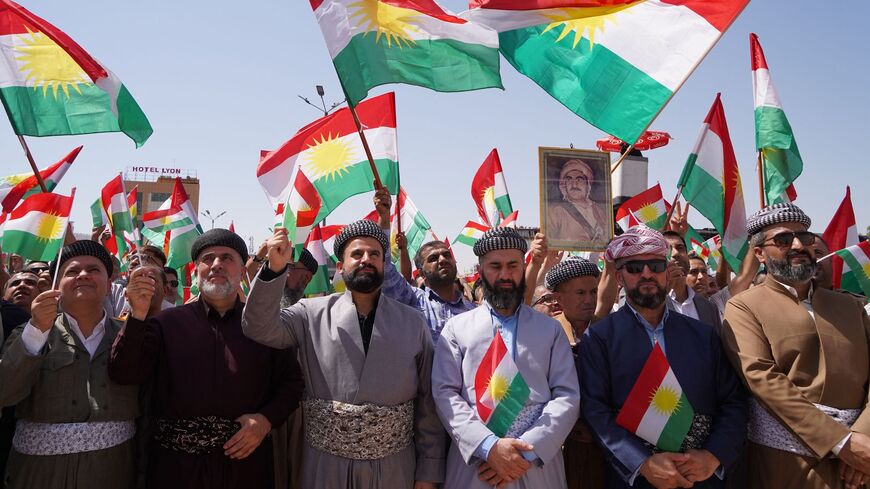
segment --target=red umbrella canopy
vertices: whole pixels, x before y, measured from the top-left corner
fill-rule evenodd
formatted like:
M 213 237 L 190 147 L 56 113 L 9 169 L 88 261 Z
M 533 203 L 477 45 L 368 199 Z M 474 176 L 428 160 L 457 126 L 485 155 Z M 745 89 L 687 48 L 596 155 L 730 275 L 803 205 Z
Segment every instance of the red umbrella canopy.
M 658 148 L 667 145 L 669 141 L 672 137 L 667 132 L 653 131 L 645 131 L 635 143 L 635 149 L 643 151 Z M 597 140 L 597 146 L 601 151 L 621 152 L 624 141 L 618 138 L 611 136 Z

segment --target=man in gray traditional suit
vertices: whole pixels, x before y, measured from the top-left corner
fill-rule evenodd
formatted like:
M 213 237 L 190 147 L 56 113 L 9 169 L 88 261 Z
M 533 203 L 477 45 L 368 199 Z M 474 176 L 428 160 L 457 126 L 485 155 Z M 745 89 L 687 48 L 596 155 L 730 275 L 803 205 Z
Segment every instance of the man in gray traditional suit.
M 292 248 L 285 229 L 278 228 L 268 242 L 268 261 L 254 280 L 243 315 L 242 326 L 247 337 L 274 348 L 296 347 L 306 384 L 304 401 L 305 439 L 302 475 L 303 487 L 332 489 L 345 488 L 366 489 L 386 488 L 409 489 L 432 489 L 443 480 L 446 437 L 435 411 L 431 390 L 431 368 L 433 349 L 428 328 L 420 313 L 381 294 L 384 261 L 389 249 L 388 238 L 375 222 L 363 220 L 349 224 L 336 238 L 334 248 L 347 289 L 346 293 L 305 300 L 285 309 L 279 306 L 292 256 Z
M 513 228 L 495 228 L 486 232 L 473 248 L 479 258 L 480 275 L 484 285 L 484 303 L 477 308 L 450 319 L 442 331 L 433 366 L 432 386 L 438 412 L 453 441 L 448 454 L 445 489 L 487 488 L 494 485 L 525 489 L 567 487 L 561 447 L 576 422 L 579 412 L 579 390 L 577 376 L 572 366 L 573 357 L 561 326 L 557 321 L 523 304 L 526 242 Z

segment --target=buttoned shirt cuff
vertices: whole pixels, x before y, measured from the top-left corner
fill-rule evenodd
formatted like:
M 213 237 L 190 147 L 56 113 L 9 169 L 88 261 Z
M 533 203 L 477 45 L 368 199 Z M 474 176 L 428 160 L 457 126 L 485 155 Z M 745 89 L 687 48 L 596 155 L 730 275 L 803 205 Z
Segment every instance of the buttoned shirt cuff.
M 488 455 L 490 451 L 499 438 L 493 434 L 491 434 L 481 442 L 481 444 L 476 448 L 474 452 L 474 456 L 484 461 L 488 460 Z
M 50 329 L 43 332 L 34 326 L 31 321 L 28 321 L 21 334 L 21 338 L 27 353 L 33 356 L 39 355 L 41 350 L 45 345 L 47 341 Z
M 852 435 L 851 431 L 839 442 L 834 446 L 831 450 L 834 456 L 839 456 L 839 454 L 842 449 L 848 441 Z

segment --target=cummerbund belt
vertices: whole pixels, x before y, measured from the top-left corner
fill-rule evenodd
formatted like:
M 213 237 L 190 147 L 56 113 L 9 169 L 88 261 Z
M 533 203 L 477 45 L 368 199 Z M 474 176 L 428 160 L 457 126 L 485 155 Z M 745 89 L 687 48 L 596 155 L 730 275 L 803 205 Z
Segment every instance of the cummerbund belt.
M 305 439 L 313 448 L 337 456 L 357 460 L 371 460 L 383 458 L 396 453 L 410 446 L 413 442 L 414 408 L 413 400 L 393 406 L 380 406 L 372 404 L 355 405 L 336 401 L 317 399 L 308 399 L 303 401 L 303 412 Z
M 107 449 L 121 444 L 135 436 L 136 429 L 134 421 L 113 421 L 70 423 L 42 423 L 18 420 L 13 440 L 13 447 L 19 453 L 29 455 L 59 455 L 86 452 Z
M 817 457 L 814 453 L 810 450 L 790 431 L 764 408 L 755 398 L 751 398 L 749 404 L 748 438 L 751 442 L 768 447 L 808 457 Z M 821 411 L 842 425 L 849 427 L 856 421 L 861 413 L 861 409 L 839 409 L 819 404 L 813 404 Z
M 240 429 L 240 423 L 230 419 L 214 416 L 177 419 L 160 418 L 156 420 L 156 426 L 155 439 L 161 447 L 175 451 L 198 455 L 210 453 L 217 449 L 222 449 L 223 445 Z

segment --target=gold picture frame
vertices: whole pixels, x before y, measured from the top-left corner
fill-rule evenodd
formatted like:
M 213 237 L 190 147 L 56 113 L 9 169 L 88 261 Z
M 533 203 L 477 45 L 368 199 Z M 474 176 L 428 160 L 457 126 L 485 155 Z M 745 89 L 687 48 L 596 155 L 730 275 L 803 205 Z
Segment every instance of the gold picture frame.
M 539 147 L 540 230 L 547 238 L 549 248 L 568 251 L 604 251 L 614 234 L 614 228 L 610 168 L 610 153 L 601 151 L 567 148 Z

